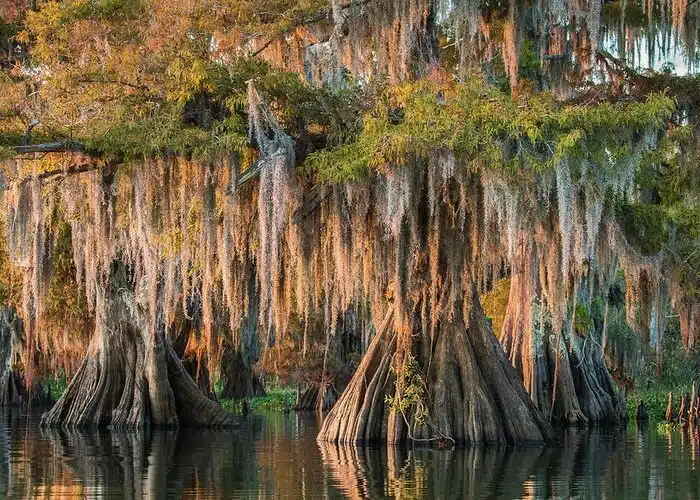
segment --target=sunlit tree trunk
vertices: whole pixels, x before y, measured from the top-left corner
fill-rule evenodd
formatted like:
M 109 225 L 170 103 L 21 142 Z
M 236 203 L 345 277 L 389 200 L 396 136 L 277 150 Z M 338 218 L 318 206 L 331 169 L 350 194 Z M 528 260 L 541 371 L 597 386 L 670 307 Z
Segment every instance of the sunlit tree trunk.
M 105 289 L 98 288 L 96 315 L 96 328 L 84 361 L 63 395 L 52 409 L 42 417 L 42 425 L 75 427 L 96 426 L 110 426 L 118 428 L 134 428 L 149 424 L 160 427 L 174 427 L 182 425 L 213 427 L 234 425 L 233 416 L 207 397 L 198 387 L 175 353 L 159 320 L 154 326 L 144 312 L 137 295 L 123 285 L 127 282 L 123 271 L 115 271 Z
M 550 436 L 550 428 L 527 395 L 516 373 L 500 348 L 482 311 L 476 292 L 467 299 L 466 316 L 462 314 L 463 308 L 457 306 L 458 315 L 450 322 L 443 323 L 433 339 L 421 329 L 418 318 L 414 318 L 412 341 L 408 351 L 399 350 L 399 335 L 395 327 L 394 310 L 390 308 L 358 369 L 338 402 L 323 422 L 319 440 L 337 442 L 361 442 L 384 441 L 392 445 L 411 439 L 430 439 L 434 437 L 464 443 L 492 442 L 497 443 L 511 443 L 547 440 Z M 427 420 L 414 408 L 402 410 L 400 404 L 389 404 L 386 398 L 402 398 L 401 382 L 395 373 L 409 357 L 415 358 L 425 383 Z

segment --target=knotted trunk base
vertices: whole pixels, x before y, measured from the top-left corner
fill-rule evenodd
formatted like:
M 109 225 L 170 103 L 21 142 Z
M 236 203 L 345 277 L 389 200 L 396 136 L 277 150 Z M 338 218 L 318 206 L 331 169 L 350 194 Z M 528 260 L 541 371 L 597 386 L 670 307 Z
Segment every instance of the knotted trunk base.
M 606 366 L 600 349 L 591 341 L 575 336 L 572 340 L 565 336 L 561 338 L 548 334 L 543 335 L 536 333 L 528 335 L 521 331 L 519 340 L 513 341 L 513 330 L 505 330 L 501 338 L 505 351 L 520 374 L 526 389 L 535 404 L 552 422 L 564 425 L 616 424 L 626 420 L 626 406 L 624 397 L 616 387 Z
M 395 444 L 409 440 L 445 440 L 457 443 L 508 443 L 541 442 L 551 438 L 551 428 L 535 407 L 523 387 L 518 375 L 508 361 L 491 331 L 478 300 L 474 293 L 467 322 L 458 314 L 447 324 L 441 326 L 433 339 L 426 332 L 412 335 L 411 355 L 416 360 L 424 393 L 424 401 L 406 405 L 404 381 L 398 384 L 402 389 L 397 392 L 396 360 L 403 354 L 397 350 L 398 338 L 394 328 L 393 313 L 389 312 L 348 386 L 323 423 L 318 439 L 322 441 L 357 443 L 379 441 Z M 413 332 L 421 332 L 421 327 L 415 326 Z
M 235 422 L 233 416 L 203 394 L 189 374 L 165 337 L 163 328 L 150 329 L 148 320 L 140 314 L 132 293 L 122 291 L 107 298 L 104 304 L 98 303 L 97 325 L 87 356 L 63 395 L 51 410 L 42 416 L 42 426 L 86 427 L 91 426 L 110 426 L 116 428 L 137 428 L 147 424 L 159 427 L 193 426 L 214 427 L 233 426 Z

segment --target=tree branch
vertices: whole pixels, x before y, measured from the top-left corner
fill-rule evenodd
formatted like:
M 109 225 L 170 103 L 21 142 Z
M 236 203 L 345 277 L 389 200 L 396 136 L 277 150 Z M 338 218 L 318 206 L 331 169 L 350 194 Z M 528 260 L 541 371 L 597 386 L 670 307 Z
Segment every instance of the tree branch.
M 321 184 L 317 184 L 312 187 L 304 198 L 301 204 L 293 214 L 293 223 L 298 225 L 299 224 L 310 215 L 318 209 L 321 204 L 331 193 L 332 189 Z
M 329 18 L 333 16 L 330 8 L 326 8 L 320 13 L 312 17 L 302 21 L 285 30 L 277 35 L 268 39 L 265 43 L 249 55 L 248 57 L 256 57 L 272 44 L 272 42 L 280 38 L 286 34 L 299 27 L 317 23 Z M 339 6 L 341 10 L 346 10 L 353 7 L 362 6 L 371 3 L 372 0 L 358 0 L 345 3 Z
M 247 184 L 250 181 L 258 177 L 259 176 L 262 164 L 258 161 L 243 172 L 236 182 L 236 189 L 240 188 Z
M 135 90 L 139 90 L 149 92 L 153 91 L 153 89 L 145 85 L 135 84 L 120 80 L 116 80 L 93 78 L 82 78 L 77 80 L 77 83 L 94 84 L 114 85 L 127 87 Z
M 84 173 L 96 170 L 100 168 L 100 165 L 93 163 L 88 163 L 86 164 L 82 164 L 74 165 L 66 169 L 57 169 L 43 172 L 39 173 L 36 177 L 38 179 L 43 180 L 60 175 L 70 175 Z
M 84 152 L 85 148 L 82 144 L 71 141 L 58 141 L 56 142 L 15 146 L 14 151 L 18 154 L 43 153 L 54 153 L 77 152 Z

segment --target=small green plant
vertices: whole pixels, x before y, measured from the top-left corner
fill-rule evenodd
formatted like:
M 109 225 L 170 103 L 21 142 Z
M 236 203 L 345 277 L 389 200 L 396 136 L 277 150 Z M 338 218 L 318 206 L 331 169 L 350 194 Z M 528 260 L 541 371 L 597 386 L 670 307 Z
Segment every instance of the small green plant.
M 406 414 L 411 414 L 414 420 L 417 425 L 423 425 L 427 423 L 429 416 L 425 402 L 426 396 L 426 385 L 424 381 L 417 362 L 413 356 L 409 355 L 404 362 L 398 371 L 392 365 L 392 370 L 397 375 L 396 386 L 396 391 L 394 396 L 386 396 L 385 401 L 389 406 L 398 411 L 406 418 Z
M 396 375 L 395 396 L 385 396 L 385 403 L 391 408 L 400 412 L 408 430 L 408 437 L 414 441 L 425 441 L 446 440 L 454 443 L 454 439 L 441 433 L 431 422 L 427 402 L 428 396 L 427 386 L 417 360 L 409 353 L 398 369 L 393 365 L 391 369 Z M 408 415 L 412 415 L 414 426 L 426 426 L 432 429 L 436 436 L 431 438 L 421 439 L 412 435 L 412 427 L 408 419 Z
M 67 381 L 65 375 L 61 373 L 61 375 L 49 379 L 48 382 L 49 390 L 51 397 L 52 401 L 57 401 L 62 395 L 65 391 L 67 387 Z

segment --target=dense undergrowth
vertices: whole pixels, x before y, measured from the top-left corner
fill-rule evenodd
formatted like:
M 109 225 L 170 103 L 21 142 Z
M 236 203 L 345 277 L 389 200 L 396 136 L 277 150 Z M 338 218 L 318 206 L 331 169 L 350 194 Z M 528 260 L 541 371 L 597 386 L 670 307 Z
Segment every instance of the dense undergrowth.
M 684 350 L 680 340 L 680 333 L 677 321 L 672 321 L 667 329 L 664 344 L 665 356 L 661 378 L 657 380 L 655 373 L 656 366 L 651 352 L 646 352 L 644 357 L 650 361 L 644 365 L 644 370 L 635 385 L 635 389 L 628 393 L 627 400 L 628 417 L 632 419 L 636 418 L 636 408 L 640 401 L 647 404 L 650 421 L 664 421 L 669 392 L 673 395 L 674 408 L 678 410 L 682 396 L 691 393 L 693 383 L 695 380 L 696 390 L 700 387 L 700 353 L 697 348 L 689 351 Z
M 219 400 L 223 407 L 235 413 L 243 413 L 244 404 L 247 404 L 249 410 L 268 411 L 289 411 L 293 409 L 296 399 L 296 390 L 291 388 L 279 387 L 267 389 L 266 395 L 250 397 L 245 400 L 238 400 L 223 398 Z

